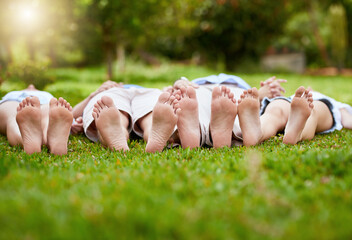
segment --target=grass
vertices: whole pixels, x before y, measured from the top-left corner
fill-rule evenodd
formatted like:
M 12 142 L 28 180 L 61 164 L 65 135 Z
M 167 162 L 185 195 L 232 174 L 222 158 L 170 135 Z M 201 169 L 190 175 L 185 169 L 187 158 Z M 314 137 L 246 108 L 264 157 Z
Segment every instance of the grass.
M 312 141 L 305 141 L 294 146 L 283 145 L 281 134 L 256 147 L 238 147 L 215 150 L 205 148 L 194 150 L 176 148 L 166 150 L 161 153 L 149 154 L 144 152 L 145 143 L 136 139 L 129 142 L 131 151 L 126 153 L 115 152 L 105 149 L 99 144 L 93 144 L 83 136 L 71 136 L 69 142 L 69 153 L 65 156 L 51 156 L 45 147 L 41 154 L 26 155 L 20 147 L 10 147 L 4 136 L 0 136 L 0 239 L 190 239 L 350 239 L 352 235 L 350 224 L 352 220 L 352 130 L 344 130 L 325 135 L 319 135 Z M 104 71 L 98 68 L 86 70 L 61 69 L 52 71 L 58 81 L 47 88 L 56 96 L 62 94 L 75 104 L 101 83 Z M 208 69 L 178 66 L 163 66 L 159 69 L 134 66 L 116 79 L 129 78 L 129 82 L 154 87 L 161 87 L 171 83 L 176 78 L 184 75 L 191 78 L 216 73 Z M 290 81 L 285 85 L 290 95 L 298 85 L 309 85 L 337 99 L 352 104 L 352 97 L 348 91 L 352 84 L 351 79 L 340 77 L 314 77 L 294 75 L 284 75 Z M 254 86 L 258 86 L 258 81 L 268 78 L 269 74 L 239 75 Z M 139 83 L 144 71 L 146 76 Z M 65 86 L 65 79 L 70 81 Z M 10 84 L 4 86 L 10 89 Z

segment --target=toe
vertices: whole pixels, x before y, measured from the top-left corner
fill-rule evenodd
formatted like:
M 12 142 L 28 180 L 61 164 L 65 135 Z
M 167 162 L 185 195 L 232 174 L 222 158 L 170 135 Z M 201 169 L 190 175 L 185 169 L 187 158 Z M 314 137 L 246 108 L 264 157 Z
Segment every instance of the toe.
M 163 104 L 163 103 L 167 102 L 170 97 L 170 93 L 166 92 L 164 92 L 159 96 L 158 101 L 158 102 Z
M 53 107 L 57 105 L 58 100 L 55 98 L 51 98 L 50 103 L 49 102 L 50 107 Z
M 258 92 L 257 88 L 253 87 L 255 88 L 252 88 L 252 97 L 254 98 L 258 98 L 259 95 Z
M 102 110 L 105 106 L 102 101 L 103 100 L 98 100 L 97 103 L 98 104 L 100 109 Z
M 192 99 L 196 99 L 196 93 L 193 87 L 188 87 L 187 90 L 187 95 Z
M 96 119 L 97 121 L 98 115 L 97 113 L 93 111 L 92 114 L 92 115 L 95 121 Z
M 101 99 L 101 102 L 105 105 L 109 107 L 114 107 L 114 103 L 112 99 L 111 98 L 107 96 L 103 96 Z
M 219 87 L 215 87 L 212 92 L 212 98 L 213 100 L 217 98 L 221 95 L 221 89 Z
M 229 99 L 233 99 L 234 97 L 234 93 L 230 92 L 228 95 Z
M 295 95 L 295 97 L 301 97 L 305 91 L 305 88 L 302 86 L 301 86 L 296 90 Z

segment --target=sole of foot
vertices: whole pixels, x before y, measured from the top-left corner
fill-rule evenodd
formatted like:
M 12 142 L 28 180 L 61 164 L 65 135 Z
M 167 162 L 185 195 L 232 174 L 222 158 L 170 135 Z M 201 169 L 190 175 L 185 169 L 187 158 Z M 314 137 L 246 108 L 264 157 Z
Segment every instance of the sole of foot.
M 94 106 L 93 113 L 93 117 L 95 121 L 95 124 L 98 131 L 100 140 L 104 145 L 112 150 L 123 151 L 128 151 L 129 149 L 127 142 L 127 138 L 128 134 L 127 127 L 124 127 L 122 123 L 122 113 L 116 108 L 112 99 L 107 96 L 103 96 Z
M 284 138 L 283 139 L 283 143 L 288 144 L 295 144 L 302 140 L 302 132 L 308 119 L 311 114 L 313 107 L 312 101 L 313 103 L 312 94 L 302 86 L 296 90 L 295 95 L 292 100 L 291 105 L 288 121 L 285 130 Z
M 200 146 L 200 127 L 199 122 L 198 103 L 195 90 L 194 88 L 189 86 L 187 89 L 183 87 L 179 90 L 181 91 L 180 99 L 176 106 L 177 108 L 176 114 L 178 119 L 177 122 L 177 126 L 182 148 L 196 148 Z
M 20 130 L 24 151 L 29 154 L 32 154 L 36 152 L 41 152 L 41 148 L 43 135 L 41 124 L 41 111 L 39 99 L 36 97 L 28 97 L 22 101 L 18 106 L 17 111 L 16 120 Z
M 212 93 L 211 112 L 210 127 L 210 131 L 213 143 L 213 148 L 220 148 L 226 146 L 231 147 L 233 125 L 234 125 L 235 118 L 237 114 L 237 108 L 236 101 L 234 98 L 234 94 L 230 92 L 230 89 L 224 86 L 220 87 L 215 87 Z
M 252 146 L 261 142 L 262 135 L 259 112 L 260 108 L 259 97 L 257 88 L 253 88 L 243 92 L 243 93 L 238 101 L 238 111 L 239 121 L 242 133 L 243 139 L 243 144 L 246 146 Z
M 57 155 L 62 155 L 67 154 L 67 148 L 68 140 L 73 119 L 72 111 L 72 107 L 70 105 L 66 100 L 62 98 L 57 99 L 52 97 L 49 104 L 49 122 L 47 134 L 47 143 L 51 153 Z
M 163 92 L 159 97 L 158 101 L 155 106 L 152 113 L 152 123 L 151 132 L 150 132 L 146 147 L 146 152 L 160 152 L 163 150 L 172 134 L 176 125 L 177 119 L 175 111 L 174 106 L 177 101 L 174 96 L 167 92 Z

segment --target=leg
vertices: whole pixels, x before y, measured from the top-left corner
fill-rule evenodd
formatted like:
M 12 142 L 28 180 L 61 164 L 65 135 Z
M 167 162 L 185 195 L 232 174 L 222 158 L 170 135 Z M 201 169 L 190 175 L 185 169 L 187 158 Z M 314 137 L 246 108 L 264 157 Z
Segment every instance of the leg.
M 244 146 L 250 146 L 255 145 L 260 142 L 262 137 L 261 126 L 259 115 L 259 109 L 260 107 L 258 91 L 255 87 L 246 91 L 245 90 L 238 101 L 238 111 L 239 121 L 242 132 Z
M 149 113 L 137 121 L 138 126 L 139 126 L 143 133 L 143 140 L 147 142 L 151 131 L 152 123 L 152 112 Z
M 173 132 L 177 121 L 177 117 L 173 106 L 177 101 L 174 96 L 170 96 L 170 93 L 164 91 L 159 97 L 158 101 L 155 106 L 152 113 L 152 124 L 146 147 L 146 152 L 153 152 L 162 151 Z
M 342 125 L 344 128 L 351 129 L 352 129 L 352 114 L 349 113 L 347 109 L 343 108 L 341 110 L 340 108 L 341 116 Z
M 60 155 L 67 154 L 67 144 L 73 119 L 72 108 L 68 102 L 62 98 L 57 99 L 55 98 L 51 98 L 49 106 L 49 121 L 47 133 L 47 144 L 50 150 L 50 152 L 56 155 Z
M 122 150 L 126 151 L 129 150 L 127 140 L 129 136 L 128 129 L 129 121 L 129 117 L 127 116 L 116 108 L 112 99 L 107 96 L 103 96 L 94 106 L 93 114 L 92 113 L 101 143 L 106 146 L 113 150 Z
M 22 142 L 25 153 L 31 154 L 37 152 L 41 152 L 41 149 L 43 134 L 41 122 L 41 112 L 39 99 L 36 97 L 28 97 L 22 101 L 18 106 L 17 111 L 16 120 L 20 130 L 22 138 Z
M 181 98 L 178 103 L 176 107 L 178 108 L 177 113 L 178 120 L 177 121 L 177 126 L 181 144 L 184 149 L 188 147 L 192 149 L 200 146 L 200 128 L 199 123 L 198 104 L 195 91 L 193 87 L 188 87 L 186 90 L 183 86 L 181 89 Z
M 17 122 L 16 123 L 17 108 L 19 105 L 19 103 L 14 101 L 9 101 L 2 103 L 0 106 L 0 133 L 7 136 L 7 138 L 11 146 L 20 145 L 22 145 L 22 139 L 20 131 Z
M 236 115 L 237 115 L 237 109 L 236 100 L 234 100 L 234 94 L 230 92 L 229 88 L 223 86 L 221 88 L 216 86 L 213 90 L 212 95 L 211 111 L 210 130 L 214 148 L 218 148 L 226 146 L 230 147 L 232 138 L 232 131 Z
M 288 120 L 290 104 L 288 101 L 279 99 L 270 103 L 267 107 L 264 113 L 260 118 L 260 125 L 262 137 L 259 142 L 262 142 L 277 134 L 279 132 L 284 130 Z

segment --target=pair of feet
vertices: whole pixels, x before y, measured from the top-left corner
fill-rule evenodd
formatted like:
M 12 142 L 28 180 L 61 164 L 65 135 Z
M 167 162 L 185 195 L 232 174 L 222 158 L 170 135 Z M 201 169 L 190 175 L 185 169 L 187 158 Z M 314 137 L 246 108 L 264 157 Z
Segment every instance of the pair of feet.
M 146 147 L 146 152 L 155 152 L 163 150 L 174 131 L 176 124 L 177 126 L 182 146 L 193 148 L 198 147 L 200 143 L 200 135 L 198 115 L 198 105 L 195 90 L 191 87 L 187 88 L 182 88 L 173 94 L 165 92 L 160 95 L 152 113 L 152 124 Z M 101 143 L 113 150 L 121 150 L 125 151 L 130 150 L 127 143 L 128 133 L 122 122 L 122 113 L 116 108 L 112 99 L 107 96 L 103 96 L 95 105 L 92 113 Z
M 198 108 L 198 103 L 195 90 L 192 86 L 186 87 L 188 88 L 182 87 L 171 95 L 168 91 L 161 94 L 153 110 L 152 117 L 152 125 L 151 130 L 146 147 L 146 152 L 159 152 L 163 150 L 175 130 L 175 126 L 177 126 L 178 135 L 182 148 L 196 148 L 200 146 L 200 130 Z
M 29 154 L 37 152 L 41 152 L 41 148 L 43 144 L 47 145 L 51 153 L 58 155 L 62 155 L 67 153 L 67 144 L 71 126 L 73 119 L 72 112 L 72 108 L 68 102 L 62 98 L 57 99 L 53 97 L 50 101 L 49 106 L 48 120 L 42 110 L 38 97 L 27 97 L 18 105 L 17 111 L 16 120 L 20 130 L 24 151 Z M 44 122 L 48 121 L 48 125 Z M 47 130 L 47 133 L 43 132 Z

